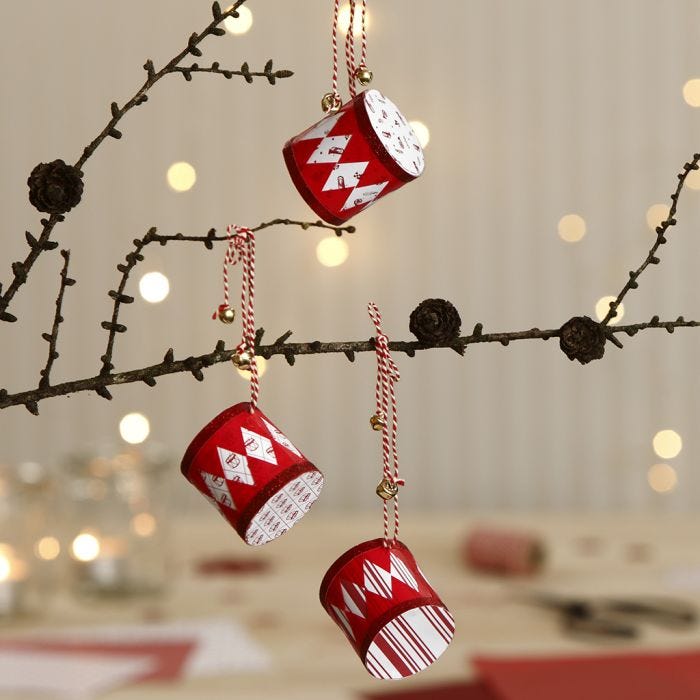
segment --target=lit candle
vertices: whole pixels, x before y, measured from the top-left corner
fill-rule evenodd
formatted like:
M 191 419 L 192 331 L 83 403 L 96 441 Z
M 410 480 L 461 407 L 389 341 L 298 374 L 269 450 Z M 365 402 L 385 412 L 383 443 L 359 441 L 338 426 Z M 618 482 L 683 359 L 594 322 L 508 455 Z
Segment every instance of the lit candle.
M 73 542 L 73 554 L 80 563 L 83 581 L 87 584 L 89 589 L 100 592 L 116 592 L 127 588 L 128 574 L 127 569 L 126 546 L 124 541 L 118 538 L 106 538 L 100 539 L 93 534 L 85 532 L 77 536 Z
M 27 567 L 25 563 L 16 557 L 13 549 L 7 545 L 0 544 L 0 617 L 8 617 L 20 613 L 27 576 Z

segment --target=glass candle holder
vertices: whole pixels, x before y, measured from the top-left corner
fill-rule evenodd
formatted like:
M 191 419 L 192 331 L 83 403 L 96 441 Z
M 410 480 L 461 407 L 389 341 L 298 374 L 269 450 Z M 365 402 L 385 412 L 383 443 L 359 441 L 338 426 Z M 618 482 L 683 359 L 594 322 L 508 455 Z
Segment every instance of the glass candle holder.
M 72 580 L 77 593 L 113 596 L 157 593 L 162 589 L 166 580 L 167 498 L 165 492 L 168 460 L 160 449 L 152 445 L 145 448 L 128 447 L 116 448 L 107 446 L 72 456 L 66 461 L 68 501 L 70 506 L 69 531 L 66 540 L 71 560 Z
M 60 545 L 58 533 L 54 532 L 55 522 L 51 517 L 55 503 L 55 494 L 52 481 L 46 469 L 37 463 L 27 462 L 15 466 L 0 465 L 0 620 L 6 621 L 27 614 L 38 614 L 46 608 L 57 586 Z

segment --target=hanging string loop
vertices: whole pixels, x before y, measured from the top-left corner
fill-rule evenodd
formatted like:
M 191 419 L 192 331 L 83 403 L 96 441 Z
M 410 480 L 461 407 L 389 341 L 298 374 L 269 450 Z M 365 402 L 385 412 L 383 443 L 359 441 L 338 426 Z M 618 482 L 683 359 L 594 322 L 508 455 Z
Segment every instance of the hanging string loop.
M 255 352 L 255 241 L 254 232 L 249 228 L 231 224 L 226 228 L 228 243 L 223 264 L 223 302 L 212 315 L 228 323 L 222 316 L 227 310 L 231 310 L 230 303 L 229 267 L 237 264 L 241 264 L 242 272 L 240 312 L 241 310 L 242 337 L 232 358 L 233 363 L 238 369 L 250 371 L 250 388 L 251 392 L 250 407 L 251 413 L 256 408 L 259 394 L 259 378 Z
M 383 501 L 384 533 L 384 545 L 389 548 L 396 543 L 399 535 L 399 514 L 398 493 L 399 487 L 404 485 L 404 480 L 400 478 L 397 443 L 398 419 L 395 385 L 400 379 L 400 372 L 390 353 L 388 337 L 383 331 L 381 315 L 375 302 L 370 302 L 367 310 L 376 330 L 375 347 L 377 362 L 377 377 L 375 387 L 376 410 L 370 421 L 373 429 L 382 431 L 383 478 L 375 490 Z M 393 522 L 390 528 L 389 503 L 393 504 Z

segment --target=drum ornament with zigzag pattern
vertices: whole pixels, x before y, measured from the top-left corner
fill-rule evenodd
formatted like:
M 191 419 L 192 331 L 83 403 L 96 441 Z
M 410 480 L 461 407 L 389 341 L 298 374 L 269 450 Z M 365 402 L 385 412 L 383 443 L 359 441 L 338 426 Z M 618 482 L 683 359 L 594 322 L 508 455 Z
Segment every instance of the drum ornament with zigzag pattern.
M 426 579 L 408 548 L 399 541 L 387 548 L 383 539 L 376 539 L 356 546 L 345 553 L 330 567 L 323 580 L 320 590 L 321 603 L 330 616 L 343 631 L 371 675 L 381 679 L 400 679 L 422 671 L 435 662 L 451 642 L 455 627 L 453 617 Z
M 247 544 L 254 546 L 262 545 L 282 535 L 307 513 L 320 494 L 324 481 L 323 475 L 257 407 L 251 412 L 249 403 L 243 402 L 228 408 L 212 420 L 194 439 L 187 450 L 181 464 L 182 473 L 219 511 L 234 528 Z
M 372 89 L 360 93 L 336 112 L 328 114 L 316 124 L 287 142 L 283 149 L 284 159 L 294 184 L 308 205 L 325 221 L 334 225 L 342 224 L 377 200 L 420 176 L 424 168 L 423 152 L 413 129 L 395 105 L 378 91 Z

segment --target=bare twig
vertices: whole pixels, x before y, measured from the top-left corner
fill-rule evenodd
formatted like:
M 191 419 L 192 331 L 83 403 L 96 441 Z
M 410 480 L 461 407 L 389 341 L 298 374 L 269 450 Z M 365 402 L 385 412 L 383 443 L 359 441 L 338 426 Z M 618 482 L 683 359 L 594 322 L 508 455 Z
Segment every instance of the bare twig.
M 60 283 L 58 295 L 55 304 L 56 308 L 51 333 L 43 333 L 41 337 L 49 343 L 48 357 L 45 367 L 40 373 L 41 377 L 39 383 L 39 387 L 45 389 L 50 387 L 50 374 L 54 362 L 59 356 L 57 349 L 57 344 L 60 327 L 64 320 L 62 313 L 63 300 L 66 287 L 71 286 L 75 284 L 75 280 L 68 276 L 68 271 L 70 260 L 70 250 L 61 250 L 61 254 L 64 259 L 64 263 L 60 275 Z
M 229 9 L 222 11 L 218 1 L 212 4 L 212 20 L 200 33 L 194 32 L 188 39 L 187 46 L 157 71 L 152 60 L 148 59 L 144 65 L 147 76 L 143 84 L 129 100 L 120 107 L 115 101 L 110 104 L 111 117 L 100 133 L 85 147 L 74 165 L 79 171 L 107 137 L 120 139 L 123 133 L 115 127 L 131 109 L 148 101 L 148 92 L 164 76 L 176 72 L 192 71 L 192 67 L 178 70 L 178 64 L 188 55 L 201 56 L 200 44 L 207 36 L 222 36 L 226 31 L 219 26 L 227 17 L 238 17 L 237 10 L 246 0 L 237 0 Z M 55 248 L 57 244 L 49 240 L 56 225 L 66 219 L 63 214 L 52 214 L 50 218 L 41 220 L 42 229 L 38 239 L 28 232 L 27 237 L 31 250 L 24 260 L 12 264 L 13 279 L 4 291 L 0 284 L 0 321 L 15 322 L 17 317 L 7 311 L 8 306 L 21 286 L 25 283 L 34 264 L 43 251 Z M 272 85 L 277 78 L 283 78 L 292 75 L 291 71 L 284 70 L 272 71 L 272 62 L 268 61 L 263 72 L 258 75 L 265 76 Z M 248 82 L 252 82 L 254 74 L 247 69 L 247 64 L 243 64 L 239 72 Z M 217 70 L 208 72 L 223 72 L 217 65 Z
M 150 386 L 156 386 L 156 378 L 175 373 L 188 372 L 201 381 L 204 375 L 202 370 L 216 364 L 229 361 L 236 349 L 225 349 L 225 342 L 220 340 L 212 352 L 198 356 L 191 356 L 181 360 L 175 360 L 173 349 L 168 349 L 162 362 L 150 366 L 119 373 L 100 374 L 96 376 L 14 394 L 10 394 L 5 390 L 0 390 L 0 409 L 23 404 L 33 413 L 38 402 L 44 399 L 86 391 L 99 391 L 109 386 L 143 382 Z M 457 339 L 448 345 L 427 345 L 414 341 L 393 341 L 389 345 L 391 351 L 404 353 L 411 358 L 419 351 L 437 348 L 449 348 L 462 355 L 467 346 L 479 343 L 499 343 L 506 346 L 515 341 L 537 339 L 546 340 L 560 336 L 560 329 L 541 330 L 536 328 L 523 331 L 484 334 L 481 325 L 477 324 L 472 334 Z M 271 345 L 256 345 L 256 353 L 267 358 L 277 355 L 284 355 L 288 362 L 297 356 L 333 353 L 344 354 L 350 361 L 354 360 L 355 353 L 374 352 L 374 340 L 339 342 L 320 342 L 286 343 L 289 331 Z M 677 328 L 695 327 L 700 326 L 700 321 L 687 321 L 681 318 L 674 321 L 661 321 L 655 316 L 650 322 L 609 328 L 611 333 L 623 333 L 634 335 L 643 330 L 656 328 L 672 332 Z
M 168 242 L 180 241 L 197 242 L 204 244 L 207 249 L 213 248 L 214 242 L 227 240 L 226 236 L 217 236 L 214 228 L 210 229 L 205 236 L 187 236 L 181 233 L 168 236 L 157 234 L 157 229 L 153 226 L 145 235 L 143 239 L 133 239 L 134 249 L 126 255 L 125 262 L 117 264 L 117 269 L 121 274 L 120 282 L 116 290 L 111 290 L 107 293 L 114 301 L 111 320 L 102 322 L 101 326 L 109 332 L 105 353 L 101 356 L 102 368 L 100 374 L 105 375 L 109 374 L 115 367 L 112 362 L 116 335 L 127 331 L 127 327 L 119 321 L 119 316 L 121 304 L 132 304 L 135 298 L 124 293 L 130 275 L 136 265 L 145 258 L 141 251 L 148 245 L 155 242 L 165 246 Z M 309 222 L 278 218 L 258 225 L 251 230 L 256 232 L 277 225 L 295 226 L 306 230 L 312 227 L 333 230 L 338 236 L 344 232 L 352 234 L 355 230 L 354 226 L 339 227 L 326 224 L 321 221 Z M 111 394 L 104 387 L 98 392 L 103 398 L 111 399 Z
M 672 203 L 667 217 L 656 229 L 656 240 L 642 264 L 637 270 L 629 272 L 629 279 L 615 299 L 610 304 L 610 308 L 602 322 L 605 327 L 611 320 L 617 316 L 617 309 L 629 291 L 638 287 L 638 278 L 650 264 L 659 264 L 660 259 L 657 255 L 660 246 L 667 242 L 666 231 L 677 223 L 675 216 L 677 211 L 679 198 L 690 172 L 700 169 L 700 153 L 696 153 L 692 160 L 684 165 L 682 172 L 678 174 L 678 186 L 670 198 Z
M 221 75 L 227 79 L 231 79 L 234 75 L 243 77 L 248 84 L 253 83 L 254 77 L 265 77 L 271 85 L 275 84 L 277 79 L 287 78 L 293 76 L 293 72 L 289 70 L 285 69 L 273 71 L 273 63 L 271 59 L 266 63 L 263 72 L 250 71 L 248 63 L 246 62 L 242 64 L 240 70 L 225 69 L 221 68 L 219 63 L 215 62 L 209 67 L 201 67 L 197 62 L 189 66 L 178 66 L 171 68 L 168 72 L 172 73 L 177 72 L 181 73 L 187 81 L 192 81 L 192 73 L 209 73 Z

